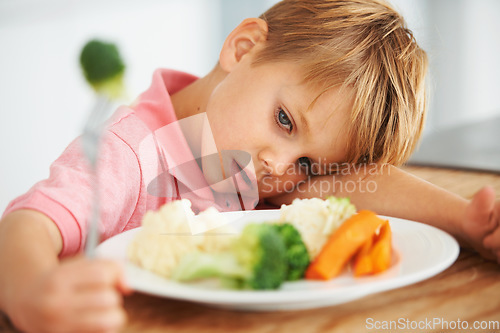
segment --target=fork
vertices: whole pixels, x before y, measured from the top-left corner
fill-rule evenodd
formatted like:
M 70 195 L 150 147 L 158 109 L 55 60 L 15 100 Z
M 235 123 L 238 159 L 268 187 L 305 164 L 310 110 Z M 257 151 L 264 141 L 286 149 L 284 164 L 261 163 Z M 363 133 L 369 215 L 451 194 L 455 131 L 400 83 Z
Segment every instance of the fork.
M 98 228 L 100 216 L 100 205 L 98 167 L 99 149 L 99 145 L 107 116 L 111 108 L 112 104 L 111 100 L 105 95 L 98 94 L 95 105 L 91 111 L 86 121 L 81 139 L 83 152 L 89 164 L 90 170 L 89 175 L 91 179 L 91 188 L 92 192 L 91 205 L 91 214 L 87 222 L 88 229 L 88 233 L 85 246 L 85 254 L 87 258 L 95 258 L 95 250 L 99 240 Z

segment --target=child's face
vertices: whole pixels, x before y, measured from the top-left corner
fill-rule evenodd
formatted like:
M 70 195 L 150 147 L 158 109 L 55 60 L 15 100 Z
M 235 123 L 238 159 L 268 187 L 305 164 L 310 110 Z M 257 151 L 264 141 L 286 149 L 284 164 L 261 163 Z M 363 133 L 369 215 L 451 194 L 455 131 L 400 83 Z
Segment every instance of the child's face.
M 251 155 L 260 198 L 270 197 L 287 191 L 291 191 L 295 184 L 307 178 L 306 168 L 302 165 L 309 163 L 313 165 L 314 174 L 323 173 L 318 166 L 324 167 L 335 163 L 342 163 L 346 156 L 347 131 L 348 119 L 352 104 L 351 99 L 341 96 L 338 90 L 332 89 L 321 95 L 312 108 L 308 110 L 311 103 L 322 91 L 301 83 L 302 79 L 299 66 L 291 63 L 274 63 L 251 66 L 251 55 L 242 60 L 216 87 L 210 97 L 206 110 L 217 148 L 219 152 L 223 150 L 244 151 Z M 235 155 L 234 160 L 244 167 L 244 161 L 238 161 L 243 157 Z M 221 179 L 211 179 L 214 183 Z

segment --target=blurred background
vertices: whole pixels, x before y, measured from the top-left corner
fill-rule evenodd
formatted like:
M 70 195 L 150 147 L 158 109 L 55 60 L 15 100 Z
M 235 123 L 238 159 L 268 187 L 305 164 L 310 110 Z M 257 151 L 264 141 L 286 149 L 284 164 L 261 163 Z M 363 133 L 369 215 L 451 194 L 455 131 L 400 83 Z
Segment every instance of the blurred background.
M 202 77 L 217 63 L 218 53 L 226 35 L 245 17 L 258 16 L 277 0 L 0 0 L 0 212 L 4 209 L 10 200 L 28 190 L 35 182 L 48 176 L 50 164 L 81 131 L 88 111 L 93 103 L 93 94 L 83 80 L 78 63 L 78 55 L 85 42 L 94 37 L 110 40 L 118 44 L 128 66 L 126 76 L 129 102 L 148 87 L 154 68 L 165 67 L 186 71 Z M 425 160 L 446 156 L 443 151 L 455 156 L 456 152 L 468 149 L 482 156 L 463 155 L 461 159 L 490 162 L 488 167 L 454 164 L 459 167 L 500 170 L 500 121 L 500 63 L 500 0 L 392 0 L 393 5 L 403 14 L 419 42 L 429 55 L 431 67 L 430 85 L 431 91 L 430 111 L 422 145 L 412 162 L 417 163 L 433 163 Z M 462 132 L 468 133 L 464 139 L 454 139 Z

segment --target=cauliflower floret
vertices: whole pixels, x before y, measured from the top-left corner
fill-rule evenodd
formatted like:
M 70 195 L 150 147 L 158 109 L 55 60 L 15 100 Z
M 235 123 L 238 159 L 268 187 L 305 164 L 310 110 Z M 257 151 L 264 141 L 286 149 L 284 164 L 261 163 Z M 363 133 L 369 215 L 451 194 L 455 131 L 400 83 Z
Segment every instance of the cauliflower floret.
M 291 223 L 299 231 L 312 259 L 316 257 L 319 253 L 331 234 L 347 219 L 356 212 L 355 206 L 351 204 L 349 198 L 340 198 L 330 197 L 324 200 L 318 198 L 306 199 L 295 199 L 291 205 L 282 205 L 280 209 L 280 221 Z
M 191 209 L 191 204 L 189 200 L 184 199 L 165 204 L 156 212 L 150 211 L 145 214 L 142 221 L 142 228 L 129 245 L 127 254 L 130 261 L 148 270 L 168 278 L 172 271 L 184 254 L 195 251 L 212 252 L 221 251 L 227 248 L 237 232 L 229 227 L 223 216 L 214 208 L 210 208 L 196 216 Z M 198 233 L 193 232 L 193 223 L 205 225 L 206 232 Z

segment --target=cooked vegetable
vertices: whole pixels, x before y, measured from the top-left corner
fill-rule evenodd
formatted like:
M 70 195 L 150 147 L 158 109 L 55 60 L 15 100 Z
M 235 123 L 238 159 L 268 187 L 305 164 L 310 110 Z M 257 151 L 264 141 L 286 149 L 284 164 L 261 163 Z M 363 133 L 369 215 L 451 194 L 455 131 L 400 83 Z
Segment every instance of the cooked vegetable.
M 389 223 L 386 223 L 381 227 L 379 235 L 375 236 L 373 242 L 369 242 L 371 245 L 367 251 L 361 251 L 356 256 L 354 263 L 354 275 L 357 276 L 380 273 L 390 267 L 391 257 L 391 248 L 392 234 Z
M 392 241 L 392 232 L 389 223 L 386 223 L 382 228 L 379 237 L 374 246 L 371 256 L 374 263 L 374 273 L 378 273 L 388 269 L 391 263 Z
M 298 230 L 292 225 L 288 223 L 282 224 L 273 224 L 274 227 L 281 236 L 285 244 L 287 269 L 286 280 L 291 281 L 297 280 L 303 278 L 306 269 L 310 262 L 309 254 L 307 249 Z
M 291 205 L 282 205 L 280 209 L 280 221 L 290 223 L 300 232 L 302 239 L 306 245 L 311 259 L 313 259 L 318 255 L 331 234 L 347 219 L 357 212 L 354 205 L 350 203 L 349 198 L 337 198 L 332 196 L 324 200 L 319 198 L 303 199 L 295 199 Z
M 124 63 L 115 44 L 105 42 L 98 40 L 91 40 L 83 48 L 80 55 L 80 63 L 85 77 L 88 82 L 96 92 L 107 96 L 108 98 L 113 99 L 120 97 L 123 93 L 124 88 L 123 79 L 125 68 Z
M 233 243 L 230 250 L 219 253 L 205 253 L 197 252 L 186 254 L 172 273 L 172 279 L 180 281 L 189 281 L 206 278 L 219 278 L 225 285 L 241 289 L 277 289 L 285 280 L 287 269 L 285 243 L 276 228 L 270 224 L 248 224 L 243 230 L 241 234 Z
M 373 273 L 373 264 L 372 259 L 370 255 L 374 242 L 375 236 L 373 236 L 362 245 L 358 252 L 354 257 L 353 261 L 353 265 L 354 275 L 357 276 L 367 275 Z
M 317 279 L 328 280 L 338 275 L 349 261 L 360 248 L 365 243 L 371 239 L 376 233 L 387 221 L 380 218 L 374 213 L 363 209 L 344 222 L 331 236 L 319 254 L 309 266 L 305 275 L 307 279 Z
M 238 236 L 235 229 L 228 225 L 213 229 L 206 233 L 193 236 L 189 221 L 195 214 L 191 208 L 191 202 L 187 199 L 181 199 L 164 204 L 156 211 L 149 210 L 142 218 L 142 227 L 129 244 L 127 250 L 127 256 L 130 261 L 139 266 L 164 277 L 170 278 L 172 272 L 185 254 L 196 251 L 211 252 L 220 252 L 229 249 L 233 240 Z M 225 216 L 220 214 L 213 206 L 197 214 L 197 223 L 208 225 L 213 225 L 224 221 L 228 222 Z

